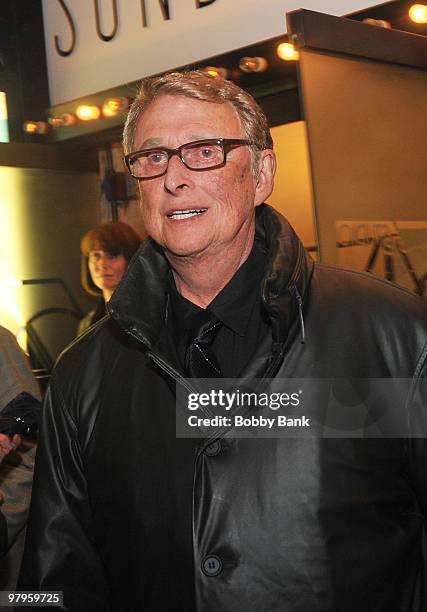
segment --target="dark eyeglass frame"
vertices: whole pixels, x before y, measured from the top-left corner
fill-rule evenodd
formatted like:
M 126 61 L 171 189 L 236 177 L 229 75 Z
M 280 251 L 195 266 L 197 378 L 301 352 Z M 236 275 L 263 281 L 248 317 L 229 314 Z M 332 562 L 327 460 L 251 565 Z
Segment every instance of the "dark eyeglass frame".
M 135 151 L 128 154 L 124 157 L 124 161 L 129 172 L 136 180 L 148 180 L 165 175 L 167 171 L 171 157 L 177 155 L 185 167 L 192 171 L 207 171 L 222 167 L 226 164 L 228 153 L 235 148 L 245 145 L 259 147 L 256 143 L 247 139 L 217 138 L 210 138 L 188 142 L 175 149 L 163 147 L 157 147 L 147 148 Z M 186 163 L 183 157 L 182 150 L 190 146 L 204 143 L 209 144 L 216 144 L 222 147 L 224 158 L 222 162 L 213 166 L 209 166 L 205 168 L 192 168 Z M 132 171 L 132 162 L 133 158 L 137 157 L 142 153 L 154 153 L 160 151 L 166 153 L 168 158 L 165 168 L 161 173 L 146 177 L 135 176 Z

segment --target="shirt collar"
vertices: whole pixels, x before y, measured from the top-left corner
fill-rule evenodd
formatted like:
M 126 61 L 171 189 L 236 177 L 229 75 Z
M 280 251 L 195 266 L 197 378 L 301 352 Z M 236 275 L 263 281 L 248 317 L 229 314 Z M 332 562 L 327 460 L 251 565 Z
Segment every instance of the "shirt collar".
M 264 274 L 267 260 L 266 250 L 262 240 L 256 237 L 250 255 L 227 284 L 207 307 L 223 324 L 240 336 L 244 336 L 254 307 L 260 296 L 259 284 Z M 176 318 L 185 329 L 189 327 L 192 317 L 202 309 L 178 293 L 171 272 L 170 279 L 171 292 L 170 290 L 171 308 Z

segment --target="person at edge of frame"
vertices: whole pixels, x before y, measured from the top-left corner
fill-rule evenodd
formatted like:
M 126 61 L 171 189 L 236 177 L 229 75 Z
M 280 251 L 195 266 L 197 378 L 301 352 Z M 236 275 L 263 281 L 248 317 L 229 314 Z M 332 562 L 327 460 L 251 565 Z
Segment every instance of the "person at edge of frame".
M 19 589 L 63 590 L 62 610 L 81 612 L 134 610 L 284 612 L 420 612 L 427 609 L 424 543 L 427 508 L 427 441 L 419 436 L 427 433 L 425 392 L 427 325 L 427 304 L 413 293 L 373 276 L 313 262 L 286 220 L 265 202 L 272 192 L 276 162 L 266 117 L 252 97 L 233 83 L 197 71 L 147 78 L 131 107 L 123 133 L 127 167 L 138 180 L 145 226 L 148 234 L 107 306 L 108 315 L 64 352 L 55 369 L 45 403 L 28 532 Z M 215 437 L 181 438 L 176 435 L 176 381 L 211 377 L 249 380 L 406 378 L 413 382 L 402 409 L 414 435 L 376 439 L 301 437 L 256 439 L 240 437 L 236 427 L 223 427 Z M 389 396 L 381 395 L 381 410 Z
M 0 539 L 0 591 L 15 589 L 24 546 L 25 530 L 30 502 L 36 446 L 36 439 L 34 435 L 26 436 L 7 434 L 0 429 L 0 480 Z M 0 427 L 3 423 L 2 418 L 6 416 L 10 417 L 33 413 L 38 416 L 40 408 L 41 393 L 26 356 L 18 344 L 15 337 L 8 329 L 0 325 Z M 0 604 L 0 610 L 4 609 Z

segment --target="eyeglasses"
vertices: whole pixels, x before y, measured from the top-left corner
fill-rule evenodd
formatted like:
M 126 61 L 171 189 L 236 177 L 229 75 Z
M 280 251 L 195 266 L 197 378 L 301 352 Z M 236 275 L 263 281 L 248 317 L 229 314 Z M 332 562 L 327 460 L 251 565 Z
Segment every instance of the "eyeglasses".
M 131 175 L 135 178 L 144 180 L 162 176 L 167 172 L 169 161 L 176 154 L 187 168 L 194 171 L 203 171 L 218 168 L 225 165 L 228 152 L 233 149 L 245 145 L 259 147 L 251 141 L 243 139 L 232 139 L 218 138 L 193 141 L 185 144 L 175 149 L 160 147 L 139 150 L 126 155 L 124 160 Z

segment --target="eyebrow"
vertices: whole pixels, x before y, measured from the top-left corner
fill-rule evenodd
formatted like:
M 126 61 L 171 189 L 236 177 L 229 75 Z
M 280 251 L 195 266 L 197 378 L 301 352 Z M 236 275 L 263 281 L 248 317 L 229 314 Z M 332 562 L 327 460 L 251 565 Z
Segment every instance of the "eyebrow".
M 158 138 L 149 138 L 142 143 L 139 150 L 156 147 L 161 148 L 170 148 L 165 145 L 161 144 L 161 140 Z M 215 139 L 217 137 L 209 136 L 203 136 L 199 134 L 190 134 L 188 136 L 189 140 L 182 144 L 186 144 L 194 141 Z
M 151 139 L 148 139 L 141 144 L 140 149 L 143 149 L 153 147 L 161 146 L 160 141 L 160 139 L 153 138 L 149 138 Z

